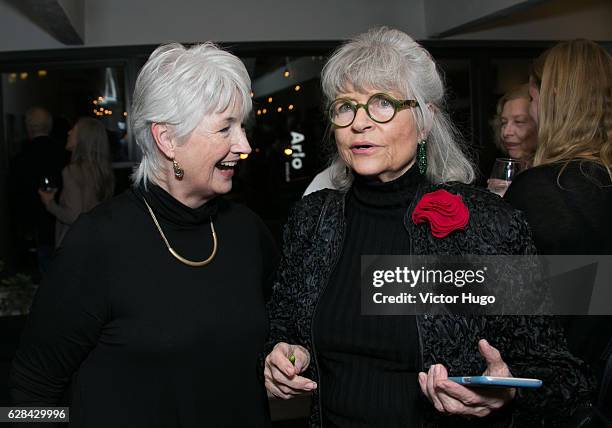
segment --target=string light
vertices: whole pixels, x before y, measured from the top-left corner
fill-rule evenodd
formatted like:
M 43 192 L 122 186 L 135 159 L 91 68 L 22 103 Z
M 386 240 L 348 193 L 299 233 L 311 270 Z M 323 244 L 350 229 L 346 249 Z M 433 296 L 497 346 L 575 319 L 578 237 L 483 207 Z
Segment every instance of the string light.
M 256 113 L 257 115 L 261 115 L 262 112 L 261 109 L 258 109 Z
M 294 90 L 297 91 L 295 92 L 300 91 L 301 87 L 300 85 L 296 85 L 294 88 Z
M 45 70 L 39 70 L 37 71 L 38 77 L 46 77 L 47 75 L 47 71 Z
M 21 80 L 26 80 L 28 77 L 28 73 L 26 72 L 21 72 L 19 76 Z
M 15 83 L 17 79 L 17 74 L 15 73 L 10 73 L 8 77 L 8 82 L 11 83 Z
M 269 97 L 268 100 L 269 103 L 272 103 L 273 99 L 272 97 Z
M 123 112 L 123 116 L 126 117 L 128 116 L 128 113 L 127 112 Z
M 99 104 L 98 103 L 97 99 L 95 99 L 91 102 L 95 105 Z
M 288 69 L 285 69 L 284 73 L 283 71 L 283 75 L 286 79 L 287 78 L 290 76 L 290 73 Z
M 291 156 L 293 152 L 294 151 L 290 148 L 286 148 L 285 150 L 284 148 L 284 154 L 288 156 Z
M 262 110 L 262 114 L 266 114 L 267 113 L 267 109 L 265 108 L 263 109 Z
M 282 107 L 279 106 L 277 109 L 278 114 L 279 113 L 282 112 Z
M 294 109 L 294 105 L 292 104 L 291 103 L 288 107 L 288 110 L 293 110 Z
M 243 160 L 247 159 L 249 155 L 246 153 L 241 153 L 240 155 L 240 159 Z

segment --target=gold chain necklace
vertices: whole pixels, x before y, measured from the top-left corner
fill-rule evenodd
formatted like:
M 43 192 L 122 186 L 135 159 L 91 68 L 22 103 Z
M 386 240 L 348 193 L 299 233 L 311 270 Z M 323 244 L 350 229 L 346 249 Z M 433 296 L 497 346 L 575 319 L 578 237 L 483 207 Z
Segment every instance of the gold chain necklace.
M 213 249 L 211 255 L 205 260 L 199 261 L 195 261 L 189 260 L 183 257 L 174 250 L 170 245 L 160 226 L 156 217 L 153 211 L 145 199 L 143 199 L 154 222 L 159 232 L 169 251 L 176 259 L 185 264 L 194 267 L 198 267 L 205 266 L 211 262 L 216 255 L 217 249 L 217 238 L 213 223 L 212 218 L 210 218 L 210 224 L 213 240 Z

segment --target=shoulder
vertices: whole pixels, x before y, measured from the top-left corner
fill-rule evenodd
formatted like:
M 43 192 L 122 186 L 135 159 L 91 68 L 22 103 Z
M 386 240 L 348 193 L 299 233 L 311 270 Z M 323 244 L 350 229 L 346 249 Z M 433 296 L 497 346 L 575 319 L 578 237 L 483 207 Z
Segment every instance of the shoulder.
M 75 164 L 71 163 L 70 163 L 63 168 L 62 173 L 62 177 L 64 180 L 69 179 L 74 179 L 74 178 L 78 173 L 78 168 Z
M 497 236 L 501 242 L 509 234 L 513 235 L 517 234 L 522 236 L 522 239 L 528 240 L 530 233 L 526 220 L 522 212 L 516 209 L 500 197 L 486 189 L 462 183 L 452 182 L 437 186 L 434 186 L 434 190 L 443 189 L 455 194 L 460 195 L 469 212 L 469 222 L 470 226 L 468 235 L 475 234 L 479 236 Z
M 284 241 L 287 242 L 292 239 L 298 240 L 303 238 L 307 239 L 311 238 L 313 233 L 317 230 L 319 225 L 323 223 L 331 227 L 337 222 L 339 215 L 342 211 L 345 193 L 337 190 L 329 189 L 324 189 L 308 194 L 296 202 L 290 209 L 287 221 L 284 228 Z
M 227 221 L 250 230 L 256 230 L 265 234 L 269 234 L 269 231 L 264 222 L 258 214 L 244 204 L 220 197 L 218 201 L 218 215 L 224 217 Z
M 513 180 L 511 186 L 516 188 L 521 187 L 521 188 L 533 186 L 548 185 L 555 183 L 557 175 L 560 171 L 560 165 L 548 164 L 550 165 L 541 165 L 527 169 L 519 173 Z
M 134 213 L 141 211 L 136 202 L 136 197 L 130 189 L 106 201 L 102 202 L 83 216 L 89 217 L 92 222 L 102 225 L 116 222 Z
M 343 200 L 346 193 L 338 190 L 325 188 L 311 193 L 307 194 L 299 201 L 293 206 L 297 207 L 302 208 L 306 210 L 318 210 L 322 208 L 326 203 L 336 203 Z
M 564 182 L 582 182 L 605 186 L 610 184 L 610 177 L 606 169 L 602 164 L 593 161 L 576 159 L 568 162 L 562 162 L 537 166 L 527 169 L 516 176 L 511 185 L 518 185 L 525 186 L 541 184 L 551 185 L 557 185 Z
M 502 214 L 511 214 L 515 210 L 499 196 L 483 188 L 468 184 L 456 182 L 450 182 L 438 186 L 434 186 L 433 190 L 443 189 L 451 193 L 456 194 L 461 196 L 464 203 L 470 211 L 470 214 L 486 213 L 496 212 Z
M 129 191 L 127 191 L 107 201 L 101 203 L 88 212 L 82 213 L 69 229 L 65 238 L 62 242 L 62 246 L 69 245 L 74 245 L 83 246 L 87 248 L 94 246 L 111 245 L 125 238 L 126 234 L 131 230 L 133 222 L 138 221 L 137 215 L 139 210 Z
M 566 163 L 556 163 L 537 166 L 521 172 L 513 181 L 506 194 L 505 198 L 513 203 L 528 198 L 534 203 L 538 203 L 538 200 L 530 197 L 531 195 L 538 194 L 545 196 L 550 196 L 554 194 L 562 195 L 568 193 L 602 191 L 606 189 L 610 190 L 611 180 L 605 167 L 597 162 L 582 160 L 574 160 Z
M 322 212 L 328 212 L 328 210 L 332 210 L 340 208 L 344 200 L 345 193 L 338 190 L 330 189 L 323 189 L 318 191 L 308 194 L 294 204 L 290 211 L 289 218 L 302 221 L 311 218 L 318 218 Z
M 62 173 L 62 180 L 65 182 L 81 182 L 85 181 L 85 174 L 83 170 L 78 164 L 71 163 L 63 168 Z

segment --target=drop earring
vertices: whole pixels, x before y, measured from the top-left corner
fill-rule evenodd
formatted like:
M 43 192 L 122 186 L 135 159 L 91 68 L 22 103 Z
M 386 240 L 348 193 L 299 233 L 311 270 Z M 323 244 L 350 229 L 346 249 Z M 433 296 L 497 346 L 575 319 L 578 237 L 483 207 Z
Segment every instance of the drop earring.
M 420 175 L 423 175 L 427 172 L 427 165 L 426 144 L 426 140 L 423 139 L 418 142 L 417 149 L 417 163 Z
M 173 166 L 174 174 L 177 180 L 182 180 L 184 176 L 184 170 L 181 168 L 180 167 L 178 163 L 174 158 L 172 161 L 173 162 Z

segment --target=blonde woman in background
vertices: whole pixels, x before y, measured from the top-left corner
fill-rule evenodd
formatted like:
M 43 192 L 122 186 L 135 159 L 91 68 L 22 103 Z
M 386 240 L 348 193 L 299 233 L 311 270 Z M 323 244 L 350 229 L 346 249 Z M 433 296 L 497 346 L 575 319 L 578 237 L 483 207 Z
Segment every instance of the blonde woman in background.
M 114 187 L 114 178 L 110 160 L 109 142 L 105 127 L 100 121 L 92 118 L 82 117 L 69 132 L 66 147 L 72 154 L 70 163 L 62 170 L 63 189 L 57 203 L 55 199 L 56 190 L 51 192 L 39 190 L 39 194 L 42 202 L 48 211 L 56 217 L 55 240 L 55 247 L 59 246 L 67 231 L 81 213 L 89 211 L 101 202 L 112 198 Z
M 520 174 L 514 179 L 505 196 L 506 200 L 525 213 L 533 234 L 535 244 L 540 254 L 612 254 L 612 228 L 610 220 L 612 213 L 612 56 L 595 43 L 587 40 L 575 40 L 558 44 L 546 54 L 541 73 L 532 73 L 530 80 L 531 110 L 538 125 L 539 144 L 534 159 L 534 167 Z M 607 414 L 609 424 L 612 416 L 612 387 L 605 387 L 606 379 L 609 385 L 612 366 L 612 321 L 609 316 L 567 317 L 564 323 L 569 347 L 572 352 L 590 364 L 598 379 L 603 380 L 597 400 L 600 414 Z M 606 363 L 608 375 L 604 376 Z
M 533 232 L 536 246 L 541 254 L 612 254 L 612 231 L 609 220 L 612 208 L 610 194 L 612 155 L 612 60 L 609 54 L 595 43 L 583 39 L 557 44 L 546 56 L 540 89 L 535 79 L 531 78 L 530 91 L 532 102 L 531 110 L 538 124 L 538 144 L 532 168 L 519 175 L 513 182 L 506 195 L 507 200 L 526 213 Z

